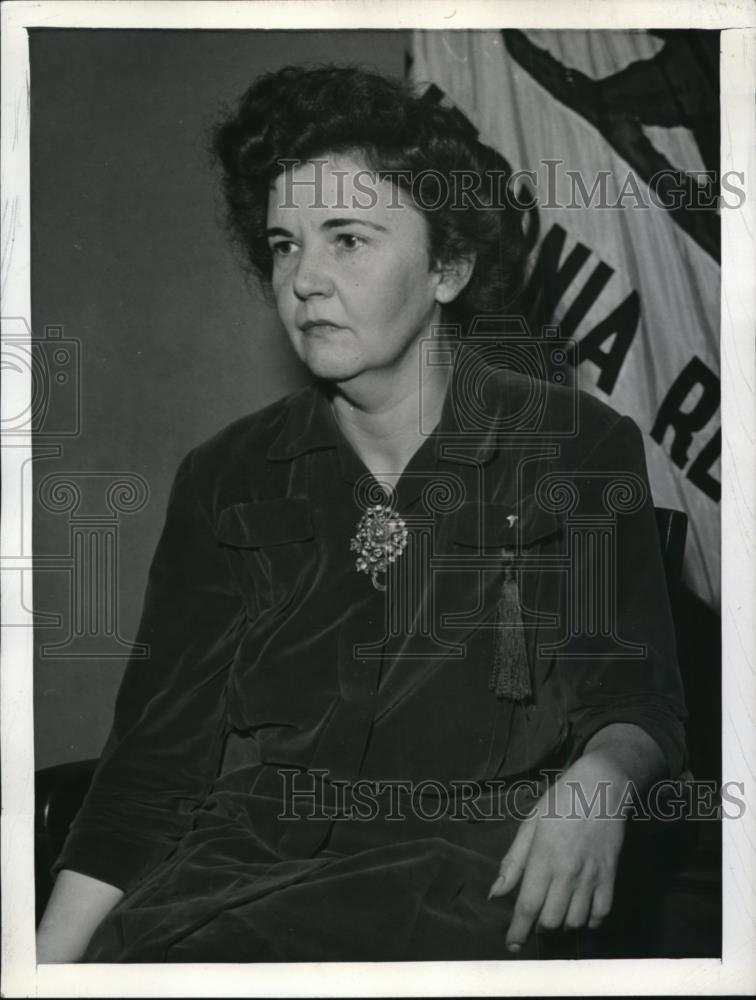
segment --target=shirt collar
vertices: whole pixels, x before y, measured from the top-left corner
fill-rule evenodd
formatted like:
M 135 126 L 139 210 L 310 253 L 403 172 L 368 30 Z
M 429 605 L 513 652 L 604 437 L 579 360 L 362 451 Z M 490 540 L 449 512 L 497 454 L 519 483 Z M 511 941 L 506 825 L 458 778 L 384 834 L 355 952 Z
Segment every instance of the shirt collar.
M 490 404 L 482 411 L 484 393 L 470 391 L 471 387 L 463 372 L 455 369 L 451 378 L 438 425 L 431 435 L 434 439 L 434 453 L 437 460 L 458 463 L 460 459 L 467 461 L 488 462 L 499 450 L 500 423 L 496 413 L 491 412 Z M 291 460 L 309 452 L 338 447 L 342 436 L 330 406 L 325 385 L 315 382 L 288 398 L 283 425 L 267 452 L 267 459 L 274 461 Z M 489 378 L 497 379 L 498 372 L 484 364 L 474 375 L 481 390 Z M 488 395 L 498 399 L 499 393 L 489 391 Z
M 290 460 L 312 451 L 336 447 L 339 441 L 340 432 L 330 407 L 325 388 L 320 383 L 313 383 L 287 399 L 283 425 L 271 445 L 267 453 L 267 458 L 274 461 L 283 460 Z
M 452 373 L 439 422 L 433 434 L 435 441 L 435 455 L 438 460 L 456 463 L 460 461 L 486 463 L 494 457 L 498 450 L 497 413 L 491 413 L 490 408 L 483 409 L 484 394 L 470 391 L 475 388 L 467 377 L 464 368 L 455 367 Z M 484 364 L 485 370 L 478 368 L 475 377 L 478 386 L 483 388 L 488 377 L 495 376 L 495 370 Z

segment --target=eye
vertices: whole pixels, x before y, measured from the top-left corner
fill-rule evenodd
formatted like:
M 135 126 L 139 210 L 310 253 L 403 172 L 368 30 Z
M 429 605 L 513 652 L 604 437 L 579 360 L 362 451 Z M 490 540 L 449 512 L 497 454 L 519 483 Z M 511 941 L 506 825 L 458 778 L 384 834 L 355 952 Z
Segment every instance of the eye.
M 361 246 L 365 245 L 366 241 L 364 238 L 352 233 L 341 233 L 336 236 L 336 243 L 345 250 L 356 250 Z
M 271 254 L 275 257 L 288 257 L 295 251 L 296 246 L 292 240 L 281 240 L 271 244 Z

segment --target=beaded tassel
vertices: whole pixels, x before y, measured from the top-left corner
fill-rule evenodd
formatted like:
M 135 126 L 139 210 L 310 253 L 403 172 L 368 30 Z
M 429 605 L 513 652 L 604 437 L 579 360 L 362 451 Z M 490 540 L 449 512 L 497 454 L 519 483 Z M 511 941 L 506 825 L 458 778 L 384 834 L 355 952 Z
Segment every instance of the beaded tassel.
M 500 698 L 505 697 L 515 701 L 525 701 L 532 692 L 516 574 L 513 568 L 513 553 L 504 549 L 504 576 L 497 604 L 494 655 L 489 687 Z

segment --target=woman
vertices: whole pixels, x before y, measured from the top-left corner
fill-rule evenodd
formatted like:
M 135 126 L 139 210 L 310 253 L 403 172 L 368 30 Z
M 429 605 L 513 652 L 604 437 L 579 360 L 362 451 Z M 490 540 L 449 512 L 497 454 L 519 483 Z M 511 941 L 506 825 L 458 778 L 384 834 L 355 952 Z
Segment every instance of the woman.
M 598 926 L 611 908 L 626 791 L 680 771 L 683 751 L 680 681 L 640 436 L 635 426 L 592 398 L 503 368 L 509 358 L 539 358 L 502 320 L 487 337 L 479 318 L 495 316 L 520 288 L 524 251 L 521 215 L 502 194 L 500 165 L 459 114 L 414 95 L 403 85 L 352 69 L 284 70 L 257 80 L 216 136 L 232 223 L 252 266 L 272 293 L 283 326 L 314 385 L 236 423 L 189 454 L 178 471 L 150 575 L 139 639 L 151 646 L 150 660 L 129 663 L 96 779 L 57 864 L 59 879 L 39 931 L 39 961 L 236 961 L 486 959 L 539 954 L 535 928 Z M 582 628 L 578 598 L 587 582 L 589 605 L 613 610 L 608 628 Z M 581 561 L 596 538 L 609 539 L 609 563 Z M 575 789 L 586 802 L 603 795 L 601 816 L 575 812 Z

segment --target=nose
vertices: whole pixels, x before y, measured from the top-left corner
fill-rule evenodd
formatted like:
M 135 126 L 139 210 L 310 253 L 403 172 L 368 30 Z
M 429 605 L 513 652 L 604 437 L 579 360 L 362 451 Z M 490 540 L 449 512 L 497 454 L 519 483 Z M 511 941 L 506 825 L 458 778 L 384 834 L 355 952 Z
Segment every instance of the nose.
M 298 299 L 305 300 L 313 296 L 329 296 L 333 291 L 333 283 L 327 269 L 327 262 L 321 249 L 315 247 L 306 249 L 303 248 L 298 258 L 293 280 L 293 290 Z

